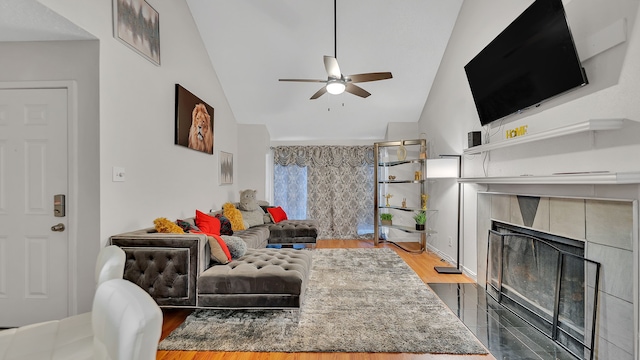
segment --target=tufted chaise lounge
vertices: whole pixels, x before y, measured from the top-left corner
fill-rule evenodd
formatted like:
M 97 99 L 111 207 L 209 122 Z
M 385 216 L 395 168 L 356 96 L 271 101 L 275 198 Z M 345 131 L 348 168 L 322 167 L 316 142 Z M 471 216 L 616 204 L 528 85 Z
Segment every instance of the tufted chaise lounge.
M 201 274 L 198 280 L 198 305 L 204 307 L 239 307 L 243 308 L 264 307 L 300 307 L 303 298 L 312 260 L 311 251 L 304 251 L 289 249 L 249 249 L 245 255 L 224 265 L 214 265 Z

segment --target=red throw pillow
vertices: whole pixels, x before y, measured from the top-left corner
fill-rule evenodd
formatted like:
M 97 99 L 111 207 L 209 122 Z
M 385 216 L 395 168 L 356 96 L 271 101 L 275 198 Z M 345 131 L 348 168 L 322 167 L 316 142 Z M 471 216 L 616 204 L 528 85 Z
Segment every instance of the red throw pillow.
M 220 235 L 220 226 L 221 228 L 220 220 L 214 217 L 208 215 L 196 209 L 195 223 L 198 228 L 204 233 L 208 235 Z
M 277 223 L 281 221 L 286 220 L 288 219 L 286 214 L 284 210 L 279 206 L 278 207 L 268 208 L 267 209 L 274 223 Z

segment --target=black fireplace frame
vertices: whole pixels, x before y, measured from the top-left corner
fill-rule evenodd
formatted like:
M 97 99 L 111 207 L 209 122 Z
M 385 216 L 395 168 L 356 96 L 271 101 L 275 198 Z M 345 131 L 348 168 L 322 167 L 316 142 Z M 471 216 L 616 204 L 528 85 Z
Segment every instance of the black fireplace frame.
M 550 334 L 545 331 L 509 306 L 505 306 L 506 309 L 544 334 L 578 358 L 585 358 L 584 350 L 589 351 L 588 359 L 593 359 L 596 333 L 596 326 L 600 270 L 601 264 L 583 257 L 560 249 L 550 242 L 533 235 L 537 231 L 520 228 L 516 231 L 514 226 L 500 222 L 498 226 L 509 232 L 500 232 L 493 229 L 489 229 L 487 247 L 486 282 L 486 293 L 499 303 L 503 303 L 505 299 L 513 303 L 517 303 L 518 307 L 525 310 L 531 314 L 537 316 L 540 321 L 545 322 L 551 326 Z M 556 282 L 554 298 L 553 319 L 550 324 L 549 321 L 508 295 L 503 290 L 504 255 L 505 237 L 517 237 L 531 240 L 542 243 L 557 251 L 558 259 L 555 282 Z M 562 276 L 566 257 L 572 257 L 595 266 L 595 272 L 593 282 L 593 304 L 591 316 L 591 334 L 589 344 L 559 327 L 559 314 L 562 286 Z M 500 262 L 497 271 L 497 284 L 494 286 L 490 273 L 490 259 L 492 239 L 492 235 L 499 238 Z M 561 331 L 564 336 L 572 339 L 583 347 L 583 354 L 576 354 L 575 349 L 571 349 L 557 339 Z M 569 239 L 545 233 L 545 235 L 560 243 L 570 245 L 578 240 Z M 585 292 L 587 287 L 587 279 L 585 279 Z M 585 314 L 585 318 L 590 314 Z

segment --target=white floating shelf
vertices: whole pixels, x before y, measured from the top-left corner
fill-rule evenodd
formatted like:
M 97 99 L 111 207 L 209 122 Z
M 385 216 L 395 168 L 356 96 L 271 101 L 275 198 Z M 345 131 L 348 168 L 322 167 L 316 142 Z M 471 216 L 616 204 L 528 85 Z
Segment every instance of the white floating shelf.
M 579 133 L 590 131 L 611 130 L 616 130 L 622 128 L 624 119 L 594 119 L 558 128 L 537 133 L 519 136 L 511 139 L 486 144 L 464 149 L 463 152 L 466 155 L 478 154 L 484 152 L 506 147 L 537 141 L 558 137 Z
M 610 184 L 618 185 L 623 184 L 640 184 L 640 172 L 622 172 L 618 173 L 610 172 L 588 172 L 584 173 L 568 173 L 552 175 L 534 176 L 498 177 L 462 178 L 457 181 L 464 183 L 493 184 L 548 184 L 587 185 Z

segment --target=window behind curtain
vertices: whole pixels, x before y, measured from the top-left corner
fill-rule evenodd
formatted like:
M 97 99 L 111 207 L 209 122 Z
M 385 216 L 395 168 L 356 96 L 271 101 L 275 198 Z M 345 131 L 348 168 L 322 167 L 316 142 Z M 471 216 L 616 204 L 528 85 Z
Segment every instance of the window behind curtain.
M 281 206 L 287 215 L 288 219 L 307 219 L 307 167 L 294 165 L 284 166 L 275 163 L 274 168 L 274 205 Z

